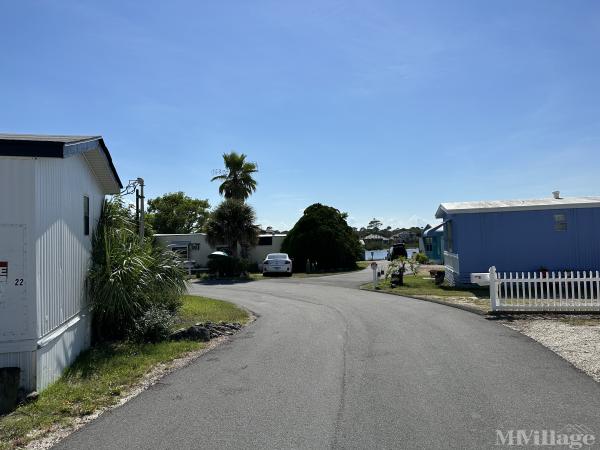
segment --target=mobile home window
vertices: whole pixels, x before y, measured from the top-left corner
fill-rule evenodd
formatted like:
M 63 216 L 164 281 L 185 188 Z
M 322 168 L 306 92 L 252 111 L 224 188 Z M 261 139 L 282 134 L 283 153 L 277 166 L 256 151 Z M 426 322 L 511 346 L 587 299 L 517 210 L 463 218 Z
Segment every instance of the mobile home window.
M 90 233 L 90 224 L 89 203 L 89 197 L 84 195 L 83 200 L 84 231 L 84 235 L 88 236 Z
M 261 236 L 260 238 L 259 236 L 258 245 L 260 246 L 264 246 L 269 245 L 269 246 L 273 244 L 273 237 L 271 236 Z
M 445 223 L 446 239 L 446 250 L 451 253 L 455 252 L 454 251 L 453 246 L 453 222 L 449 221 Z
M 554 227 L 555 231 L 566 231 L 567 229 L 567 224 L 566 215 L 564 214 L 555 214 L 554 217 Z
M 425 248 L 425 251 L 430 252 L 431 252 L 433 248 L 432 241 L 433 239 L 430 237 L 426 237 L 425 240 L 424 244 Z

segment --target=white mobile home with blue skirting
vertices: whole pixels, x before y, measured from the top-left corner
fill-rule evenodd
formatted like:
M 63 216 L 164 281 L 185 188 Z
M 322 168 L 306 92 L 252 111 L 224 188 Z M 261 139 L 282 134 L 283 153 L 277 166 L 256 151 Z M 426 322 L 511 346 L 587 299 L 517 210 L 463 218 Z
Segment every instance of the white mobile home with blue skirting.
M 10 367 L 20 369 L 20 387 L 26 391 L 41 390 L 59 377 L 62 372 L 90 342 L 90 325 L 86 294 L 86 276 L 90 260 L 92 235 L 106 195 L 119 193 L 122 185 L 104 141 L 100 136 L 44 136 L 0 134 L 0 369 Z

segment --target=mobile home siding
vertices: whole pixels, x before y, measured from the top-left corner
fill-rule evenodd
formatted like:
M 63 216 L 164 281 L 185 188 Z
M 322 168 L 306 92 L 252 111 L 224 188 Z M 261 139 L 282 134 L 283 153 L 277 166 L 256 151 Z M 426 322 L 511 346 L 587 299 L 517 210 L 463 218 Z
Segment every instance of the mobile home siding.
M 86 307 L 85 280 L 90 258 L 92 232 L 100 215 L 104 196 L 103 191 L 82 154 L 68 158 L 34 158 L 2 157 L 0 167 L 0 231 L 6 239 L 23 242 L 4 242 L 0 247 L 0 261 L 6 261 L 6 251 L 14 253 L 15 245 L 23 248 L 23 290 L 15 291 L 13 286 L 8 286 L 8 295 L 0 295 L 0 367 L 21 367 L 21 386 L 27 390 L 41 390 L 59 377 L 64 369 L 90 344 L 90 325 Z M 90 235 L 84 236 L 83 215 L 83 195 L 90 198 Z M 9 274 L 14 278 L 16 261 L 9 261 Z
M 28 391 L 32 391 L 36 389 L 36 352 L 32 350 L 33 351 L 7 352 L 0 351 L 0 367 L 18 367 L 21 369 L 20 376 L 20 386 Z
M 472 272 L 485 272 L 493 265 L 500 271 L 517 272 L 537 271 L 542 265 L 550 270 L 597 270 L 600 266 L 600 240 L 597 233 L 600 228 L 600 208 L 568 208 L 566 209 L 536 210 L 460 214 L 448 215 L 447 220 L 453 221 L 454 239 L 454 250 L 458 255 L 460 263 L 460 275 L 457 282 L 468 283 Z M 555 215 L 564 214 L 568 228 L 564 231 L 556 231 L 555 226 Z
M 36 164 L 36 238 L 35 242 L 36 256 L 37 297 L 38 313 L 38 339 L 46 335 L 80 312 L 85 306 L 85 280 L 91 252 L 91 231 L 89 236 L 84 236 L 83 217 L 83 195 L 90 197 L 90 220 L 93 230 L 95 221 L 99 218 L 104 197 L 101 189 L 81 155 L 65 159 L 37 159 Z
M 34 255 L 30 244 L 33 232 L 31 224 L 33 219 L 34 189 L 34 160 L 21 158 L 7 158 L 0 166 L 0 232 L 4 232 L 4 239 L 13 239 L 17 236 L 23 242 L 16 245 L 23 248 L 23 287 L 24 291 L 23 304 L 15 305 L 13 300 L 7 295 L 0 295 L 0 342 L 9 342 L 17 340 L 31 339 L 35 337 L 35 300 Z M 10 285 L 15 271 L 9 266 Z M 3 249 L 0 249 L 0 260 L 5 260 Z M 15 345 L 11 344 L 12 351 L 19 351 Z M 8 290 L 14 286 L 7 286 Z M 18 314 L 14 308 L 18 308 Z

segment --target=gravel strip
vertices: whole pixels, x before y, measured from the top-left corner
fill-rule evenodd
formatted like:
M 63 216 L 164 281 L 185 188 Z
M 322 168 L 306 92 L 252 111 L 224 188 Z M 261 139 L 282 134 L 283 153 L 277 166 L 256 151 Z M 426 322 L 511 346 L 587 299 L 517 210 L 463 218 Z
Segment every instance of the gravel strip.
M 600 319 L 574 318 L 529 318 L 501 322 L 506 326 L 516 330 L 535 340 L 556 353 L 572 364 L 592 377 L 595 381 L 600 382 Z

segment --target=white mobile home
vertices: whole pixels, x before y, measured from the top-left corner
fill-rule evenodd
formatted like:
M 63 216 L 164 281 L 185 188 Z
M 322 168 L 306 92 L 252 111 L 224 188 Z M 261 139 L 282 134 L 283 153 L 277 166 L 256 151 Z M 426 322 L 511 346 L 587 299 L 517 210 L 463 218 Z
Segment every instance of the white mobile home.
M 161 243 L 181 255 L 182 259 L 189 261 L 196 267 L 205 267 L 208 263 L 208 255 L 216 250 L 226 248 L 226 245 L 213 247 L 208 244 L 205 233 L 191 233 L 189 234 L 156 234 L 155 237 Z M 280 234 L 266 233 L 268 234 L 260 234 L 257 245 L 249 250 L 248 258 L 250 262 L 261 264 L 268 253 L 279 253 L 281 250 L 281 246 L 286 235 Z
M 20 387 L 28 391 L 41 390 L 59 377 L 61 373 L 90 342 L 90 322 L 87 307 L 85 281 L 90 258 L 92 234 L 100 215 L 105 194 L 117 194 L 122 186 L 106 146 L 100 136 L 41 136 L 0 134 L 0 367 L 16 367 L 20 369 Z

